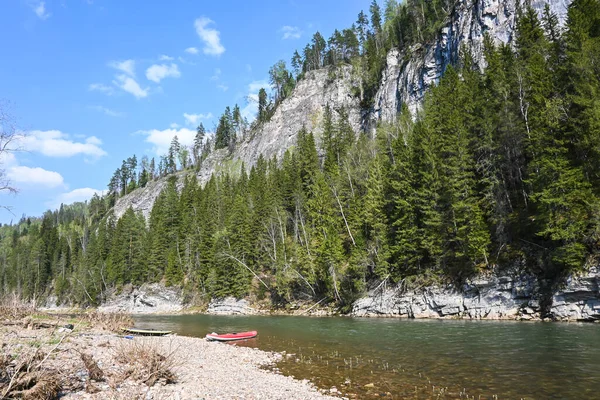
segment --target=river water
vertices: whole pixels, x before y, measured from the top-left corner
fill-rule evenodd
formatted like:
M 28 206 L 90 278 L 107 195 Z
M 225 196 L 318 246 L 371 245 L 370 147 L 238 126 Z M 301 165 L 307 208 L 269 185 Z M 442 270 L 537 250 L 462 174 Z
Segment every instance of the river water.
M 286 352 L 287 356 L 277 366 L 284 374 L 311 381 L 321 388 L 335 387 L 349 398 L 441 399 L 467 398 L 484 399 L 600 399 L 600 324 L 440 320 L 371 319 L 336 317 L 179 315 L 173 316 L 147 316 L 135 316 L 136 327 L 171 330 L 181 335 L 202 337 L 211 332 L 223 333 L 258 330 L 258 338 L 234 343 L 270 351 Z

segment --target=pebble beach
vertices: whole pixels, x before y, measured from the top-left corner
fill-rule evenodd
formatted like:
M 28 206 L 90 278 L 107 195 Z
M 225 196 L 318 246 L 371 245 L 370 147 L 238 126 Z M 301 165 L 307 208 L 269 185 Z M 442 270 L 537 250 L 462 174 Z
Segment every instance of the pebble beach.
M 9 323 L 0 324 L 0 343 L 8 366 L 7 371 L 18 370 L 19 357 L 23 360 L 27 354 L 37 354 L 31 357 L 33 366 L 38 366 L 39 373 L 52 377 L 60 387 L 59 397 L 66 399 L 223 399 L 332 399 L 337 398 L 322 393 L 310 383 L 279 374 L 275 368 L 267 368 L 282 358 L 281 354 L 224 343 L 206 341 L 205 339 L 172 335 L 161 337 L 143 337 L 125 338 L 122 334 L 91 328 L 83 328 L 76 325 L 73 330 L 64 328 L 62 323 L 47 324 Z M 92 359 L 100 371 L 95 375 L 92 369 L 82 360 L 86 357 Z M 8 380 L 7 375 L 0 386 L 2 393 L 7 390 Z M 6 354 L 12 354 L 12 360 L 6 358 Z

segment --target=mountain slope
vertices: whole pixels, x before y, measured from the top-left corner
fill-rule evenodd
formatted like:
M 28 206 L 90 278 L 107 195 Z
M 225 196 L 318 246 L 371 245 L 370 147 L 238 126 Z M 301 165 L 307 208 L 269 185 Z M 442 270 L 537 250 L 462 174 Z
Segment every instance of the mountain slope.
M 279 105 L 271 119 L 260 126 L 230 154 L 224 149 L 213 151 L 203 163 L 197 175 L 199 182 L 205 184 L 213 173 L 228 172 L 236 175 L 243 163 L 248 171 L 255 163 L 261 154 L 266 160 L 276 156 L 280 160 L 287 149 L 295 145 L 298 131 L 303 126 L 314 133 L 318 141 L 322 126 L 323 111 L 327 104 L 335 110 L 345 107 L 349 115 L 349 120 L 355 132 L 367 131 L 372 133 L 377 123 L 394 121 L 404 103 L 415 116 L 427 90 L 438 82 L 448 65 L 457 62 L 461 48 L 466 47 L 471 49 L 475 62 L 483 69 L 485 65 L 483 54 L 484 33 L 490 35 L 496 44 L 512 42 L 515 27 L 517 0 L 468 0 L 459 2 L 435 40 L 427 45 L 417 44 L 402 52 L 393 48 L 388 54 L 380 85 L 376 94 L 373 109 L 366 111 L 361 109 L 359 100 L 353 93 L 353 87 L 358 85 L 358 78 L 354 76 L 351 65 L 347 65 L 337 68 L 326 68 L 309 72 L 300 80 L 290 96 Z M 165 185 L 166 180 L 162 179 L 117 200 L 113 213 L 119 219 L 129 207 L 148 217 L 156 198 Z M 536 0 L 531 4 L 541 16 L 546 4 L 558 16 L 560 23 L 564 24 L 569 0 Z

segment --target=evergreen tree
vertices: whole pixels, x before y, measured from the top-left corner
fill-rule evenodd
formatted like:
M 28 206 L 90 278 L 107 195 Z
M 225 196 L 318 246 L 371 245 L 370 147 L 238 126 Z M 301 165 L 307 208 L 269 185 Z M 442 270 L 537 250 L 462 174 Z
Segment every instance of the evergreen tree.
M 258 114 L 257 118 L 259 122 L 265 122 L 268 120 L 267 113 L 267 106 L 268 108 L 267 99 L 267 94 L 265 89 L 261 88 L 258 93 Z

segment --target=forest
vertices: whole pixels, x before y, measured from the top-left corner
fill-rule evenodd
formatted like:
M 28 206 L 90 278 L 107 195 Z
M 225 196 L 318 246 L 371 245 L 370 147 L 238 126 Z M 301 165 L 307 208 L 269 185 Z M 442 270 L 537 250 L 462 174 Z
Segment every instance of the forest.
M 250 124 L 240 118 L 238 106 L 222 115 L 215 137 L 207 141 L 205 128 L 199 125 L 196 143 L 189 150 L 174 140 L 168 153 L 158 161 L 131 157 L 113 174 L 107 195 L 46 212 L 42 217 L 24 217 L 17 223 L 0 227 L 0 294 L 16 292 L 26 299 L 38 299 L 53 294 L 59 303 L 99 305 L 111 290 L 153 281 L 182 287 L 188 300 L 198 297 L 251 296 L 281 305 L 296 299 L 319 300 L 325 297 L 344 311 L 371 286 L 384 281 L 409 286 L 446 283 L 460 284 L 476 274 L 511 268 L 537 275 L 543 289 L 557 286 L 567 275 L 597 261 L 600 236 L 600 1 L 576 0 L 569 7 L 566 25 L 562 28 L 547 6 L 542 16 L 525 4 L 519 9 L 514 44 L 497 46 L 489 36 L 484 43 L 485 71 L 479 69 L 469 48 L 463 48 L 458 63 L 448 67 L 440 83 L 427 93 L 418 116 L 403 108 L 394 122 L 378 126 L 375 136 L 351 130 L 346 109 L 327 106 L 320 141 L 306 128 L 298 132 L 298 143 L 279 160 L 259 158 L 251 168 L 242 167 L 239 175 L 215 175 L 202 187 L 194 175 L 211 150 L 228 147 L 233 152 L 238 141 L 246 140 L 308 70 L 351 64 L 363 82 L 356 94 L 367 109 L 379 81 L 387 50 L 431 41 L 452 11 L 452 2 L 415 0 L 399 4 L 389 0 L 382 13 L 374 0 L 369 17 L 361 12 L 352 28 L 336 32 L 327 43 L 320 35 L 292 59 L 293 73 L 279 62 L 272 70 L 272 97 L 260 104 L 257 119 Z M 110 210 L 117 198 L 160 178 L 168 183 L 154 204 L 148 221 L 130 209 L 117 221 Z

